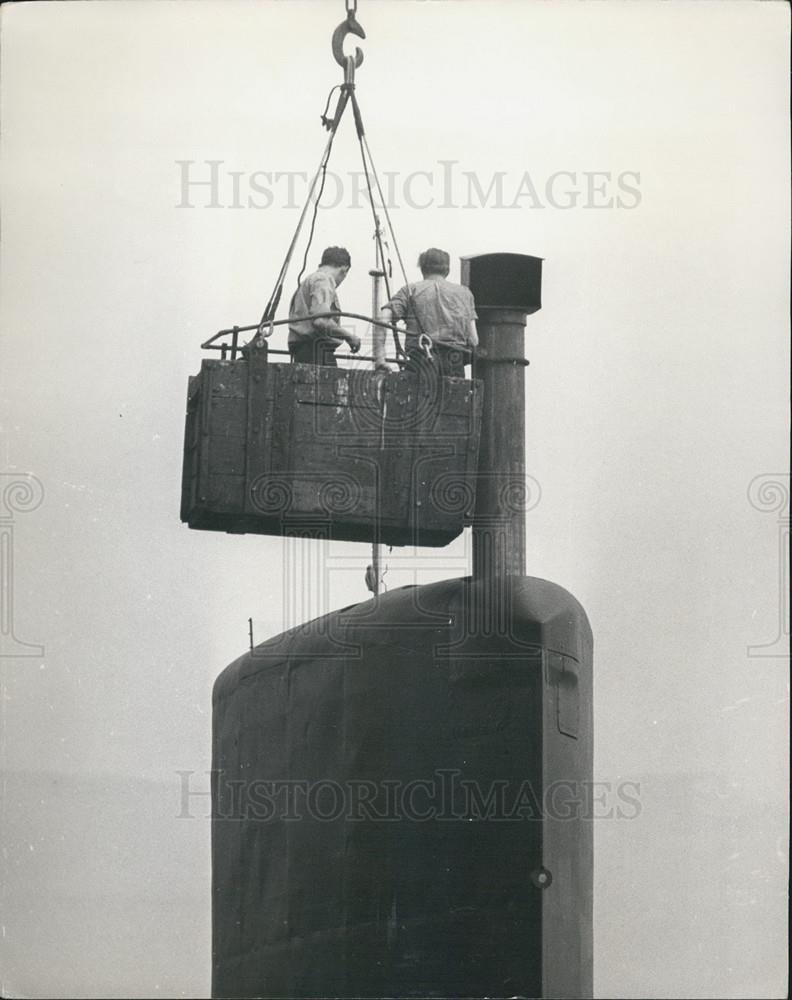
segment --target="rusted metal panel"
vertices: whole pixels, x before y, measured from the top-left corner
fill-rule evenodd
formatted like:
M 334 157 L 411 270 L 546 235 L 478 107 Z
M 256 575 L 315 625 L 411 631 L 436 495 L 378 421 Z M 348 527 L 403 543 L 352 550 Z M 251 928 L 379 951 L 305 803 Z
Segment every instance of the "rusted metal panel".
M 243 475 L 219 474 L 221 475 L 209 475 L 206 485 L 205 504 L 219 509 L 232 507 L 240 508 L 244 501 L 245 480 Z
M 275 369 L 267 363 L 266 350 L 252 353 L 247 363 L 247 376 L 246 422 L 241 428 L 245 435 L 245 475 L 247 483 L 251 483 L 271 471 L 274 416 L 274 405 L 277 382 Z M 253 504 L 250 490 L 246 490 L 244 497 L 244 511 L 249 515 L 257 513 Z
M 481 411 L 481 388 L 477 382 L 404 373 L 385 374 L 314 366 L 270 364 L 260 358 L 237 361 L 205 361 L 194 385 L 188 406 L 181 516 L 192 528 L 269 534 L 300 533 L 301 518 L 311 532 L 318 517 L 324 519 L 327 536 L 342 540 L 379 541 L 394 545 L 444 545 L 457 536 L 472 517 L 472 503 L 448 504 L 435 485 L 439 481 L 468 496 L 474 496 Z
M 212 367 L 208 370 L 212 396 L 246 399 L 247 394 L 247 370 L 240 364 L 230 361 L 217 361 L 212 363 Z

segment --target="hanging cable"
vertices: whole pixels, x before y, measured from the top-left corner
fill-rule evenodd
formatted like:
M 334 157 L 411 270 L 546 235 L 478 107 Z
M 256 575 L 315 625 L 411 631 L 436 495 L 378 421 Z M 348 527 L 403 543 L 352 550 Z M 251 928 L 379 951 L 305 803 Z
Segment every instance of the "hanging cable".
M 335 133 L 335 129 L 331 133 L 324 162 L 320 169 L 321 171 L 321 183 L 314 204 L 314 208 L 308 237 L 301 268 L 297 280 L 297 287 L 298 289 L 307 265 L 308 256 L 313 240 L 319 206 L 326 182 L 326 173 Z
M 395 250 L 409 298 L 413 305 L 412 311 L 418 325 L 420 333 L 424 336 L 424 329 L 414 304 L 413 290 L 408 280 L 393 226 L 379 179 L 365 134 L 360 106 L 353 91 L 351 97 L 369 199 L 375 223 L 375 236 L 386 276 L 385 281 L 388 302 L 391 298 L 390 286 L 388 277 L 393 275 L 389 256 L 386 270 L 381 227 L 376 213 L 374 197 L 371 185 L 371 176 L 373 175 Z M 393 337 L 397 356 L 403 356 L 405 352 L 401 346 L 398 335 L 394 328 Z
M 340 89 L 341 85 L 335 85 L 329 92 L 325 107 L 321 117 L 322 124 L 326 128 L 330 128 L 333 120 L 327 117 L 327 113 L 329 109 L 331 99 L 333 94 L 336 90 Z
M 412 312 L 418 326 L 420 335 L 426 335 L 417 310 L 415 307 L 413 289 L 409 282 L 406 271 L 390 216 L 368 142 L 364 133 L 361 138 L 361 144 L 365 149 L 386 219 L 403 279 L 408 292 L 408 297 L 413 306 Z
M 408 279 L 390 216 L 376 169 L 367 139 L 365 133 L 360 140 L 365 149 L 380 199 L 391 236 L 399 265 L 405 284 L 408 284 Z
M 320 161 L 320 165 L 315 174 L 310 185 L 307 199 L 303 208 L 295 231 L 282 265 L 272 293 L 262 316 L 259 326 L 259 335 L 263 334 L 263 329 L 271 319 L 273 319 L 279 303 L 286 274 L 309 207 L 310 202 L 318 180 L 323 171 L 326 171 L 327 160 L 331 151 L 337 125 L 332 129 Z
M 374 235 L 379 262 L 382 266 L 387 301 L 391 301 L 391 293 L 388 272 L 385 266 L 386 255 L 384 251 L 380 219 L 377 213 L 366 156 L 364 145 L 365 136 L 360 109 L 356 96 L 352 93 L 351 98 L 359 143 L 361 158 L 374 227 Z
M 326 182 L 326 175 L 336 133 L 348 102 L 352 105 L 370 208 L 372 215 L 377 258 L 383 272 L 387 301 L 392 299 L 390 281 L 393 270 L 390 255 L 385 252 L 385 245 L 389 248 L 377 210 L 372 182 L 373 178 L 402 275 L 420 332 L 424 333 L 420 319 L 414 307 L 413 290 L 410 285 L 386 201 L 365 133 L 360 107 L 355 94 L 354 70 L 363 60 L 363 54 L 358 47 L 355 56 L 343 56 L 343 40 L 349 33 L 365 39 L 365 33 L 355 19 L 357 0 L 346 0 L 347 19 L 334 32 L 332 46 L 335 59 L 345 70 L 345 82 L 330 89 L 321 120 L 330 133 L 316 172 L 313 177 L 294 233 L 258 328 L 257 337 L 264 337 L 266 328 L 273 320 L 280 301 L 287 273 L 312 200 L 314 204 L 309 233 L 297 282 L 298 289 L 304 275 L 315 232 L 319 206 Z M 335 113 L 332 119 L 327 114 L 334 91 L 340 91 Z M 405 355 L 394 328 L 393 333 L 397 355 Z M 320 189 L 314 199 L 317 183 Z

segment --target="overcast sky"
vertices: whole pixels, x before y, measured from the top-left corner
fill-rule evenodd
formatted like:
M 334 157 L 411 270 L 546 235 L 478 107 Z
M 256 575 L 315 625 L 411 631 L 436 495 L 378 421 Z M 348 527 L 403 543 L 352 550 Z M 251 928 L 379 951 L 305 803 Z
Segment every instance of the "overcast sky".
M 589 613 L 595 637 L 595 778 L 641 782 L 641 814 L 631 821 L 600 820 L 595 831 L 595 992 L 606 997 L 785 996 L 787 680 L 780 602 L 783 518 L 788 520 L 789 10 L 782 2 L 570 2 L 359 0 L 358 17 L 367 33 L 357 87 L 376 166 L 390 175 L 393 220 L 411 279 L 419 252 L 432 244 L 460 256 L 504 249 L 545 257 L 543 309 L 527 321 L 528 471 L 541 486 L 541 501 L 528 515 L 528 572 L 569 588 Z M 2 296 L 0 473 L 4 489 L 20 480 L 43 492 L 23 510 L 0 509 L 13 622 L 3 619 L 1 992 L 19 996 L 206 997 L 210 970 L 209 826 L 206 799 L 182 796 L 208 791 L 212 682 L 246 647 L 249 616 L 258 641 L 305 617 L 365 599 L 366 546 L 284 552 L 279 539 L 191 531 L 178 520 L 186 378 L 200 368 L 200 342 L 222 326 L 256 322 L 267 300 L 326 138 L 319 120 L 329 88 L 342 80 L 329 45 L 345 4 L 304 0 L 90 0 L 80 3 L 24 3 L 2 6 Z M 350 120 L 339 132 L 310 265 L 327 243 L 348 245 L 354 267 L 340 294 L 345 308 L 369 312 L 372 226 L 352 175 L 360 165 Z M 467 538 L 421 559 L 391 554 L 389 586 L 466 574 Z M 283 599 L 284 560 L 322 559 L 330 582 L 298 605 Z

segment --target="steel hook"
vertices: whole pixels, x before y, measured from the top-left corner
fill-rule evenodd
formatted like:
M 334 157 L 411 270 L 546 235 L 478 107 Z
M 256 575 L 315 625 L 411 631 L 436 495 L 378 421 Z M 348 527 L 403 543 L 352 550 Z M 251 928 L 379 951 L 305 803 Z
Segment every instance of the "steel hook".
M 332 50 L 335 60 L 341 67 L 346 68 L 347 60 L 343 50 L 343 43 L 347 35 L 353 34 L 360 38 L 366 38 L 365 31 L 356 20 L 354 10 L 349 10 L 346 19 L 334 30 L 332 38 Z M 356 46 L 354 60 L 355 68 L 359 67 L 364 59 L 364 55 L 360 48 Z

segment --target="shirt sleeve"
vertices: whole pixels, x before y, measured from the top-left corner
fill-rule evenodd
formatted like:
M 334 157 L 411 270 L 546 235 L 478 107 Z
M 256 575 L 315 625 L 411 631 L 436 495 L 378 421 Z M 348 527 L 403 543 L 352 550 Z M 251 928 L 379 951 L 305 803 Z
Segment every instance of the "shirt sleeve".
M 471 291 L 468 288 L 468 307 L 469 311 L 467 319 L 475 320 L 478 318 L 475 306 L 475 301 Z
M 404 286 L 382 307 L 390 310 L 394 321 L 406 319 L 409 306 L 409 290 L 408 286 Z
M 312 315 L 333 311 L 334 307 L 334 287 L 328 279 L 324 278 L 318 278 L 313 282 L 310 291 L 309 304 L 309 314 Z

